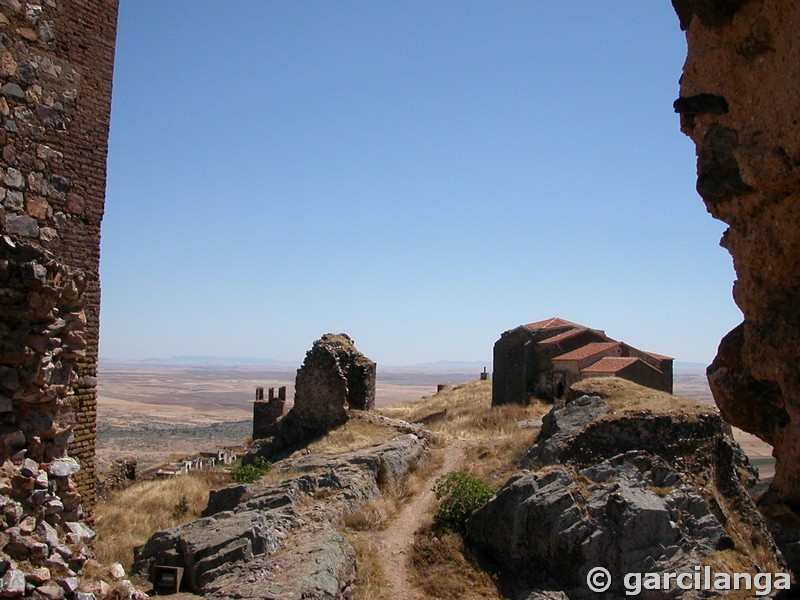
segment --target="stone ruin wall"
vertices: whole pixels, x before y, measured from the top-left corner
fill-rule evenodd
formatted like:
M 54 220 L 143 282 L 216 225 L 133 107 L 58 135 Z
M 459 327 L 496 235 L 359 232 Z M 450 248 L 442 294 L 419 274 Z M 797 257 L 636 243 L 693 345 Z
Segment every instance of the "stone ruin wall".
M 374 409 L 377 365 L 357 349 L 352 339 L 345 333 L 334 334 L 327 333 L 313 343 L 296 375 L 293 407 L 281 417 L 286 397 L 286 390 L 282 386 L 275 397 L 274 389 L 270 389 L 269 399 L 265 401 L 263 397 L 263 388 L 257 388 L 253 416 L 253 447 L 243 459 L 246 465 L 257 455 L 273 460 L 279 453 L 320 436 L 347 422 L 351 415 L 351 409 L 369 411 Z
M 286 399 L 286 386 L 279 386 L 277 396 L 275 393 L 275 388 L 269 388 L 267 401 L 264 398 L 263 391 L 263 387 L 256 387 L 256 398 L 253 407 L 253 429 L 252 440 L 262 439 L 275 434 L 276 425 L 283 415 Z
M 712 216 L 730 225 L 720 242 L 731 254 L 737 276 L 732 295 L 744 316 L 744 322 L 724 338 L 708 374 L 714 397 L 726 420 L 772 444 L 777 461 L 774 482 L 759 503 L 762 511 L 785 524 L 800 527 L 800 304 L 800 96 L 797 92 L 800 79 L 800 3 L 783 0 L 672 0 L 686 34 L 688 51 L 675 108 L 681 115 L 681 130 L 694 141 L 697 151 L 697 188 Z
M 345 334 L 325 334 L 313 344 L 296 376 L 294 405 L 290 413 L 292 423 L 312 434 L 323 433 L 347 421 L 349 409 L 374 410 L 377 364 L 358 351 L 350 337 Z
M 288 449 L 297 447 L 325 434 L 348 421 L 351 416 L 351 409 L 367 411 L 374 409 L 377 365 L 357 349 L 352 339 L 346 334 L 327 333 L 313 343 L 296 375 L 293 406 L 286 414 L 282 415 L 286 394 L 285 388 L 279 388 L 277 397 L 272 388 L 266 402 L 263 397 L 263 388 L 257 388 L 253 414 L 253 444 L 250 451 L 243 457 L 244 464 L 249 464 L 257 455 L 272 460 Z
M 107 145 L 118 0 L 0 0 L 0 255 L 0 464 L 4 465 L 3 477 L 13 478 L 12 487 L 22 484 L 18 465 L 23 456 L 59 473 L 58 487 L 67 520 L 78 517 L 93 506 L 95 478 L 96 380 L 100 288 L 98 279 L 100 227 L 105 193 Z M 11 457 L 18 471 L 9 474 Z

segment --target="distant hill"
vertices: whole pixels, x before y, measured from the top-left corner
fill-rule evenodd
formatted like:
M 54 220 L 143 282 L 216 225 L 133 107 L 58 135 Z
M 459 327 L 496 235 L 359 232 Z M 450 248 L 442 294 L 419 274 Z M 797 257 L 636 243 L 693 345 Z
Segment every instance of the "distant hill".
M 151 357 L 143 359 L 117 359 L 101 358 L 100 362 L 106 365 L 122 364 L 129 365 L 185 366 L 198 367 L 272 366 L 298 366 L 302 363 L 302 359 L 294 360 L 281 360 L 269 358 L 182 355 L 169 357 Z M 454 361 L 442 360 L 440 361 L 420 363 L 409 365 L 379 365 L 380 369 L 414 371 L 475 371 L 479 373 L 485 367 L 491 372 L 492 360 L 480 361 Z
M 473 371 L 473 370 L 482 371 L 485 366 L 490 373 L 492 369 L 492 360 L 480 361 L 458 361 L 440 360 L 440 361 L 420 363 L 416 363 L 412 365 L 404 366 L 391 366 L 393 368 L 450 371 L 463 369 Z
M 674 364 L 673 369 L 675 373 L 705 373 L 708 364 L 704 363 L 695 362 L 691 362 L 675 361 Z
M 117 359 L 101 358 L 99 363 L 107 365 L 121 364 L 147 366 L 147 365 L 197 367 L 222 367 L 249 366 L 298 367 L 302 362 L 302 358 L 297 360 L 283 360 L 268 358 L 180 355 L 169 357 L 151 357 L 143 359 Z M 491 375 L 493 364 L 491 359 L 483 360 L 463 361 L 443 360 L 405 365 L 393 365 L 379 364 L 379 370 L 404 371 L 465 372 L 471 372 L 480 373 L 485 367 Z M 705 373 L 707 363 L 694 362 L 675 361 L 673 370 L 677 373 Z
M 108 365 L 117 364 L 176 366 L 208 367 L 223 366 L 227 367 L 238 366 L 298 366 L 302 361 L 290 361 L 267 358 L 237 357 L 203 356 L 183 355 L 165 358 L 161 357 L 153 357 L 142 359 L 111 359 L 101 358 L 99 363 Z

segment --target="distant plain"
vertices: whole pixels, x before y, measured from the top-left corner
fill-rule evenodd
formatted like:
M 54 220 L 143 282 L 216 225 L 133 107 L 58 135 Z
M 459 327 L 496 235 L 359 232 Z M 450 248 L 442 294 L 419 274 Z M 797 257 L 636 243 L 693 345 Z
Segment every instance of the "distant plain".
M 97 459 L 100 472 L 106 469 L 112 460 L 126 456 L 136 456 L 141 469 L 201 451 L 242 444 L 252 433 L 252 408 L 256 387 L 263 387 L 266 397 L 269 387 L 287 386 L 287 408 L 292 405 L 296 367 L 279 366 L 204 367 L 114 362 L 100 366 L 98 381 L 98 414 Z M 376 405 L 385 406 L 434 394 L 437 384 L 455 384 L 479 378 L 479 372 L 451 370 L 412 370 L 387 368 L 379 370 L 376 392 Z
M 296 368 L 287 366 L 193 366 L 112 362 L 101 363 L 98 380 L 98 418 L 97 453 L 98 469 L 102 473 L 114 459 L 126 456 L 136 456 L 140 470 L 201 451 L 240 445 L 252 434 L 252 407 L 256 387 L 268 388 L 286 386 L 289 407 L 293 397 Z M 438 383 L 451 385 L 478 379 L 480 370 L 454 367 L 435 368 L 379 368 L 376 389 L 376 405 L 386 406 L 435 394 Z M 675 369 L 674 390 L 676 395 L 692 398 L 709 405 L 714 405 L 703 369 Z M 772 477 L 773 471 L 770 447 L 750 434 L 735 429 L 735 437 L 758 466 L 763 478 Z

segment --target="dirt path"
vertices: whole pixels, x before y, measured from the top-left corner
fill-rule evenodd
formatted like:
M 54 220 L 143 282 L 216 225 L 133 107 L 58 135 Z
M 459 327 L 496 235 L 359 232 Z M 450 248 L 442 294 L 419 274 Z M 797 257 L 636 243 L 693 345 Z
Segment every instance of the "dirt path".
M 397 600 L 422 600 L 423 596 L 411 584 L 408 571 L 408 562 L 415 531 L 420 527 L 426 516 L 431 513 L 435 500 L 433 486 L 437 478 L 446 473 L 455 470 L 464 457 L 464 442 L 456 439 L 445 448 L 443 463 L 428 479 L 422 491 L 404 507 L 388 528 L 380 533 L 375 541 L 383 556 L 387 557 L 382 564 L 385 581 L 385 597 Z

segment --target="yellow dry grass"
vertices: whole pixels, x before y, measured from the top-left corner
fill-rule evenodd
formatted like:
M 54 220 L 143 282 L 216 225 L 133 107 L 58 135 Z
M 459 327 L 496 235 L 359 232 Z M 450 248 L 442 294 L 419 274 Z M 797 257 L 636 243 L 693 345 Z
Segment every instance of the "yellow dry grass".
M 430 526 L 425 526 L 416 535 L 409 562 L 409 573 L 415 586 L 424 593 L 424 597 L 445 600 L 500 600 L 504 597 L 499 592 L 493 578 L 474 564 L 465 552 L 463 540 L 455 533 L 434 533 Z M 345 529 L 345 534 L 356 552 L 358 566 L 354 588 L 354 600 L 394 600 L 387 590 L 382 565 L 386 559 L 372 537 Z
M 422 491 L 432 474 L 440 468 L 443 460 L 443 451 L 434 450 L 426 461 L 414 468 L 401 480 L 383 487 L 381 498 L 368 502 L 356 513 L 344 516 L 342 531 L 355 550 L 357 565 L 354 600 L 393 600 L 386 592 L 383 565 L 386 558 L 376 543 L 375 532 L 385 529 L 408 501 Z
M 541 418 L 552 406 L 541 402 L 532 402 L 529 406 L 511 405 L 491 407 L 491 381 L 475 381 L 445 389 L 433 396 L 380 409 L 383 415 L 412 422 L 423 422 L 426 429 L 468 441 L 466 469 L 497 487 L 503 484 L 515 470 L 517 461 L 534 442 L 538 434 L 539 428 L 517 428 L 519 422 Z
M 702 566 L 711 566 L 711 573 L 726 573 L 730 574 L 739 573 L 748 573 L 753 577 L 760 572 L 765 573 L 776 573 L 782 571 L 771 559 L 767 559 L 767 568 L 760 568 L 755 565 L 759 562 L 758 556 L 752 557 L 735 550 L 724 550 L 712 553 L 700 562 Z M 758 591 L 757 586 L 753 585 L 752 589 L 744 589 L 747 585 L 742 581 L 742 589 L 729 591 L 724 596 L 733 600 L 745 600 L 753 598 L 754 591 Z M 763 560 L 764 551 L 758 552 Z
M 705 494 L 707 502 L 715 504 L 724 516 L 723 521 L 725 529 L 734 541 L 735 545 L 734 549 L 717 552 L 709 555 L 706 562 L 720 572 L 746 572 L 754 574 L 760 572 L 777 572 L 781 570 L 770 551 L 770 541 L 765 539 L 764 534 L 757 529 L 753 528 L 749 521 L 742 517 L 741 511 L 736 508 L 735 500 L 726 497 L 716 488 L 710 485 Z
M 517 428 L 519 421 L 540 418 L 551 407 L 537 402 L 528 407 L 517 406 L 491 407 L 491 382 L 475 381 L 443 390 L 433 396 L 380 409 L 380 413 L 392 418 L 424 423 L 425 428 L 438 434 L 441 438 L 456 437 L 466 441 L 466 469 L 497 486 L 503 483 L 516 468 L 516 462 L 535 439 L 539 429 Z M 454 599 L 501 598 L 491 577 L 473 564 L 466 555 L 462 540 L 455 534 L 434 534 L 428 524 L 416 536 L 409 567 L 414 583 L 430 598 Z M 361 511 L 346 518 L 347 534 L 357 552 L 358 570 L 356 585 L 356 600 L 391 600 L 384 591 L 381 563 L 384 559 L 374 548 L 372 533 L 385 527 L 399 512 L 406 498 L 414 495 L 440 466 L 438 460 L 430 460 L 420 471 L 411 474 L 403 484 L 407 491 L 399 495 L 397 489 L 384 491 L 384 497 L 363 507 Z M 441 454 L 442 450 L 434 450 L 434 456 Z
M 332 430 L 320 438 L 307 445 L 303 452 L 315 454 L 335 454 L 362 449 L 385 442 L 397 435 L 397 431 L 392 428 L 355 418 L 351 418 L 344 424 Z
M 466 462 L 465 470 L 476 475 L 494 487 L 499 489 L 517 469 L 517 463 L 527 449 L 531 447 L 537 438 L 539 429 L 521 429 L 512 434 L 475 441 L 466 447 Z
M 440 533 L 427 526 L 416 533 L 410 560 L 411 572 L 414 582 L 428 597 L 444 600 L 483 600 L 502 599 L 495 582 L 489 574 L 475 566 L 466 552 L 462 538 L 453 532 Z
M 382 562 L 387 559 L 381 549 L 372 537 L 361 534 L 345 528 L 344 534 L 355 551 L 357 567 L 354 585 L 354 600 L 393 600 L 385 598 L 385 580 L 382 568 Z
M 97 533 L 95 550 L 99 563 L 119 562 L 128 570 L 132 564 L 134 547 L 144 544 L 154 532 L 172 527 L 196 519 L 207 505 L 209 491 L 228 483 L 228 472 L 220 470 L 207 470 L 168 479 L 142 482 L 115 494 L 105 502 L 96 506 L 94 527 Z
M 482 439 L 513 434 L 517 431 L 516 424 L 521 420 L 539 418 L 550 409 L 550 405 L 534 402 L 528 406 L 508 405 L 491 408 L 491 383 L 487 381 L 474 381 L 445 389 L 433 396 L 423 398 L 419 400 L 381 408 L 379 412 L 389 417 L 401 419 L 414 423 L 422 422 L 428 430 L 465 439 Z
M 353 531 L 377 531 L 385 529 L 393 518 L 397 515 L 406 503 L 422 491 L 431 475 L 442 465 L 442 450 L 433 450 L 427 460 L 411 469 L 407 475 L 398 481 L 387 484 L 381 490 L 381 497 L 367 502 L 357 512 L 343 516 L 343 523 L 345 527 Z
M 599 395 L 610 405 L 613 412 L 619 413 L 645 411 L 658 415 L 664 414 L 673 415 L 686 415 L 690 416 L 714 413 L 714 408 L 698 403 L 695 399 L 684 398 L 642 386 L 620 378 L 612 377 L 598 377 L 587 379 L 577 382 L 571 386 L 572 391 L 590 395 Z M 605 418 L 614 417 L 607 414 Z

